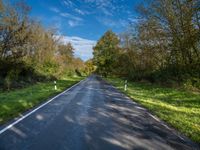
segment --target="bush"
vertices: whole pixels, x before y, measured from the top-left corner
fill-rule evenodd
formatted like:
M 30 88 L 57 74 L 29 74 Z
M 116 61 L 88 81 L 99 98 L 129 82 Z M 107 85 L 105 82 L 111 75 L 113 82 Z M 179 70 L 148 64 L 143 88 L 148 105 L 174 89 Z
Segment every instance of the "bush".
M 5 90 L 9 90 L 12 88 L 21 88 L 26 86 L 29 84 L 36 83 L 34 82 L 41 81 L 50 80 L 54 77 L 50 76 L 48 79 L 47 77 L 36 72 L 33 68 L 33 67 L 27 65 L 23 62 L 17 62 L 1 61 L 0 64 L 0 82 L 3 84 L 0 84 L 1 85 L 3 85 L 0 88 L 7 89 Z

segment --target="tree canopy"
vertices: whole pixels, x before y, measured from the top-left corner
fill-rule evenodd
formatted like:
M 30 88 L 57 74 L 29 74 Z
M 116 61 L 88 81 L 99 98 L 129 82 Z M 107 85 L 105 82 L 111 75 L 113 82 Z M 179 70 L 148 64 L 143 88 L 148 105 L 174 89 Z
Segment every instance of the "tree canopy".
M 117 59 L 117 55 L 119 51 L 119 40 L 116 34 L 110 30 L 103 35 L 97 43 L 95 47 L 94 48 L 94 54 L 93 52 L 94 58 L 94 62 L 97 67 L 98 67 L 98 71 L 105 75 L 105 76 L 110 73 L 111 73 L 113 69 L 113 65 L 115 64 Z
M 52 28 L 45 28 L 37 21 L 32 19 L 29 15 L 30 7 L 26 5 L 23 1 L 20 1 L 11 5 L 9 2 L 0 0 L 0 5 L 0 81 L 4 87 L 8 89 L 11 87 L 20 86 L 24 84 L 17 84 L 38 81 L 44 81 L 50 79 L 60 78 L 66 75 L 72 75 L 77 73 L 82 71 L 85 66 L 83 61 L 74 57 L 74 49 L 70 43 L 63 43 L 61 37 L 57 38 L 56 34 L 56 30 Z
M 143 4 L 137 6 L 139 17 L 138 21 L 131 24 L 124 33 L 122 33 L 117 36 L 111 31 L 106 32 L 100 39 L 94 49 L 94 61 L 98 68 L 97 69 L 99 73 L 103 73 L 122 76 L 134 80 L 148 80 L 152 82 L 170 83 L 177 82 L 178 84 L 182 83 L 186 83 L 200 86 L 200 12 L 200 4 L 198 0 L 187 1 L 183 0 L 150 0 Z

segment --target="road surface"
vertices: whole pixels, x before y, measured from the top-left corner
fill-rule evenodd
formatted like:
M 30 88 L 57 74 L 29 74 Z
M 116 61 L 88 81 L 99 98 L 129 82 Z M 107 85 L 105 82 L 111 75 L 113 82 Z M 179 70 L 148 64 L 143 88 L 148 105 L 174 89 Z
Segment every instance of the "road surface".
M 93 75 L 88 78 L 68 91 L 63 93 L 52 101 L 36 111 L 7 130 L 0 134 L 0 150 L 148 150 L 165 150 L 177 149 L 182 150 L 199 149 L 198 145 L 192 142 L 185 137 L 181 137 L 175 130 L 170 128 L 158 120 L 145 109 L 140 106 L 118 91 L 113 87 L 105 82 L 100 77 Z M 0 130 L 1 130 L 5 127 L 1 127 Z

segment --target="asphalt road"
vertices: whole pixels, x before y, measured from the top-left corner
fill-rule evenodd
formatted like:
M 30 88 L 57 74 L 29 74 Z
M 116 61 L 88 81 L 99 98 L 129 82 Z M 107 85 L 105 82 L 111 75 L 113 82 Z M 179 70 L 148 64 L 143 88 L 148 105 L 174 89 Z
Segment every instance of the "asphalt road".
M 113 87 L 98 77 L 93 75 L 68 91 L 62 94 L 46 105 L 33 113 L 4 132 L 0 134 L 0 150 L 148 150 L 165 150 L 177 149 L 182 150 L 199 149 L 198 145 L 192 142 L 188 139 L 179 135 L 175 130 L 170 128 L 155 118 L 146 110 L 119 92 Z

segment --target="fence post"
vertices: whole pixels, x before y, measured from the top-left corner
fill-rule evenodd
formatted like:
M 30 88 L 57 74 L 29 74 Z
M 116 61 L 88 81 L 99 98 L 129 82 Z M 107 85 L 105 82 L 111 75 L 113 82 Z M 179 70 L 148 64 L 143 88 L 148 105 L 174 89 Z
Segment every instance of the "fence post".
M 127 80 L 125 80 L 124 91 L 127 91 Z
M 54 89 L 57 90 L 56 80 L 55 82 L 54 80 Z

